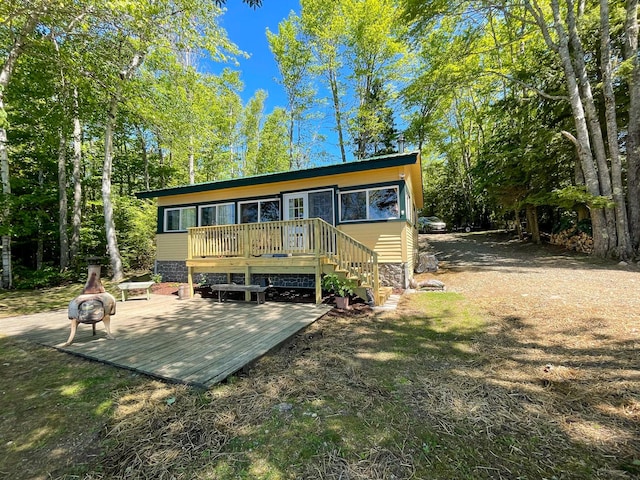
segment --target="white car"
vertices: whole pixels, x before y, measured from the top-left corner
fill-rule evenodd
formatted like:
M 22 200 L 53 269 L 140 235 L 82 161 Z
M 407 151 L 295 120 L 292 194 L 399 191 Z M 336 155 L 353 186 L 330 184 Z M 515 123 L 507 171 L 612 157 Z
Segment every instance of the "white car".
M 442 233 L 446 232 L 447 227 L 445 222 L 438 218 L 439 217 L 432 216 L 428 217 L 418 217 L 418 228 L 420 233 L 433 233 L 437 232 Z

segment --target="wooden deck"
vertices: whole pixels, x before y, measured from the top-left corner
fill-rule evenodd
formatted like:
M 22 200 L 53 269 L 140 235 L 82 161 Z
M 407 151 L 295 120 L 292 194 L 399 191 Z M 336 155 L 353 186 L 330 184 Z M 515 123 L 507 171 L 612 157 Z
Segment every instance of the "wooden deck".
M 179 300 L 173 296 L 152 295 L 149 301 L 142 298 L 117 303 L 117 314 L 112 317 L 111 328 L 116 340 L 107 340 L 102 322 L 97 325 L 97 333 L 94 338 L 90 325 L 80 325 L 73 344 L 68 347 L 62 347 L 68 336 L 70 323 L 65 310 L 18 317 L 0 319 L 0 335 L 11 336 L 55 348 L 72 354 L 168 380 L 207 388 L 219 382 L 258 358 L 329 311 L 331 307 L 325 305 L 282 303 L 270 302 L 258 305 L 254 302 L 233 302 L 219 303 L 212 299 L 193 298 L 188 300 Z

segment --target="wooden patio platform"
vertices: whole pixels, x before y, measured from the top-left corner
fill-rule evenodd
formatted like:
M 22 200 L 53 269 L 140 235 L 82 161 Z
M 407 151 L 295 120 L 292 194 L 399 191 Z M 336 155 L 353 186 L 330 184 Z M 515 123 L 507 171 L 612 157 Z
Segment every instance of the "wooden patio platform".
M 102 323 L 97 324 L 97 333 L 94 338 L 90 325 L 80 325 L 73 344 L 68 347 L 62 347 L 68 336 L 70 324 L 66 310 L 0 319 L 0 335 L 20 338 L 93 360 L 139 372 L 165 380 L 178 382 L 207 388 L 225 379 L 316 320 L 332 308 L 325 305 L 282 303 L 270 302 L 258 305 L 254 302 L 231 302 L 219 303 L 212 299 L 193 298 L 188 300 L 179 300 L 173 296 L 152 295 L 150 300 L 140 298 L 117 303 L 117 314 L 112 317 L 111 328 L 116 340 L 108 340 Z

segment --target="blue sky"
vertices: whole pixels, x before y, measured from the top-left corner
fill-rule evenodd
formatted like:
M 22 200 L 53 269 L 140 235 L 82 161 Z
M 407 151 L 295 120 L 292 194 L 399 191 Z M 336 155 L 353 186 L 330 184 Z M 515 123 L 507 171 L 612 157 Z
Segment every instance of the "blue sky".
M 291 10 L 300 13 L 300 5 L 299 0 L 264 0 L 261 8 L 252 9 L 240 0 L 227 0 L 225 13 L 220 19 L 220 24 L 227 32 L 229 39 L 242 50 L 251 55 L 249 59 L 239 58 L 240 67 L 231 67 L 242 72 L 241 77 L 245 86 L 242 96 L 244 104 L 254 95 L 256 90 L 262 89 L 268 92 L 265 108 L 265 113 L 271 112 L 275 106 L 286 107 L 286 99 L 283 89 L 277 82 L 279 74 L 276 62 L 270 50 L 266 36 L 266 28 L 277 33 L 279 22 L 288 16 Z

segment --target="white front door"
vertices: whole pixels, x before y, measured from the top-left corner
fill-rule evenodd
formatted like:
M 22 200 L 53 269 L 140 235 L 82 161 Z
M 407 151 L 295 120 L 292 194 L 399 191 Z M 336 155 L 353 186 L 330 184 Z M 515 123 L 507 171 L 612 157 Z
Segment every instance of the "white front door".
M 307 219 L 309 214 L 308 209 L 308 194 L 304 192 L 283 194 L 283 202 L 284 206 L 283 211 L 284 220 L 296 220 Z M 288 249 L 296 251 L 304 250 L 308 245 L 308 231 L 305 225 L 287 227 L 285 234 L 285 244 Z
M 284 209 L 284 220 L 308 219 L 308 194 L 305 192 L 298 192 L 300 193 L 286 194 L 283 195 Z

